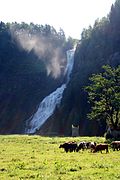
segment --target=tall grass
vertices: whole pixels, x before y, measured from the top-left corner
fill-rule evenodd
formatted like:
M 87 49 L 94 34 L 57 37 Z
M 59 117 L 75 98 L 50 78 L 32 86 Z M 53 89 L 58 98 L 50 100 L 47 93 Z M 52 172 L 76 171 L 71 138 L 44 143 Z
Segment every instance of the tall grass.
M 46 180 L 98 180 L 96 179 L 109 180 L 120 179 L 120 151 L 114 151 L 109 148 L 109 153 L 106 154 L 105 152 L 101 153 L 92 153 L 88 150 L 77 152 L 71 152 L 65 153 L 63 149 L 59 149 L 60 144 L 66 141 L 95 141 L 98 143 L 106 141 L 101 137 L 76 137 L 78 138 L 66 137 L 61 138 L 57 137 L 48 137 L 20 135 L 8 135 L 4 136 L 0 136 L 0 180 L 21 180 L 25 179 Z

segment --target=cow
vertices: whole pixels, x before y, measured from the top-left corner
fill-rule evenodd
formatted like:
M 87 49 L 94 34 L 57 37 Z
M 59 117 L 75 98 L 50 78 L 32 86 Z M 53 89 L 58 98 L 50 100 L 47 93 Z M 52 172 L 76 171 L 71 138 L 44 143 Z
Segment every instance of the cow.
M 91 149 L 91 153 L 95 148 L 97 144 L 95 143 L 97 142 L 86 142 L 86 144 L 85 144 L 87 149 Z
M 83 141 L 84 142 L 80 142 L 76 150 L 77 152 L 82 149 L 83 151 L 86 147 L 86 143 Z
M 120 141 L 112 141 L 111 146 L 114 151 L 117 150 L 117 151 L 120 150 Z
M 68 151 L 69 152 L 73 152 L 74 151 L 75 152 L 77 148 L 77 143 L 75 142 L 67 142 L 62 144 L 58 147 L 61 148 L 63 148 L 67 154 Z
M 102 154 L 102 150 L 106 150 L 106 153 L 110 152 L 108 150 L 108 144 L 100 144 L 96 145 L 96 146 L 93 152 L 96 153 L 94 152 L 99 152 L 99 150 Z

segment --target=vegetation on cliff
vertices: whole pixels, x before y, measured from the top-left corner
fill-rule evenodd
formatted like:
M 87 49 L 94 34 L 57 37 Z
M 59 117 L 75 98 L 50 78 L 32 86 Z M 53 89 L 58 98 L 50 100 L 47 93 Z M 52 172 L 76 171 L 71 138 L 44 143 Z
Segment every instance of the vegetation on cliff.
M 73 71 L 71 75 L 71 79 L 66 90 L 65 90 L 60 111 L 62 115 L 59 120 L 61 124 L 61 129 L 63 129 L 64 134 L 68 135 L 71 134 L 71 130 L 72 124 L 80 126 L 80 135 L 103 135 L 106 129 L 106 123 L 103 121 L 96 122 L 92 122 L 88 120 L 87 115 L 90 109 L 90 106 L 87 101 L 87 95 L 85 91 L 84 92 L 84 87 L 89 84 L 89 77 L 93 74 L 102 72 L 102 65 L 109 65 L 112 67 L 117 67 L 120 63 L 120 0 L 117 0 L 113 6 L 112 4 L 111 10 L 107 17 L 103 17 L 102 19 L 97 19 L 92 28 L 90 25 L 88 29 L 84 29 L 81 35 L 81 39 L 79 43 L 76 48 L 75 56 L 74 65 Z
M 95 74 L 90 77 L 90 82 L 89 86 L 85 87 L 85 89 L 88 93 L 89 101 L 91 104 L 91 111 L 88 115 L 88 118 L 92 120 L 102 120 L 106 121 L 108 127 L 117 130 L 119 127 L 120 129 L 120 66 L 117 68 L 112 68 L 109 66 L 103 66 L 104 70 L 104 72 L 99 74 Z
M 66 39 L 64 32 L 61 28 L 58 33 L 54 28 L 49 25 L 39 25 L 31 23 L 27 24 L 23 22 L 19 24 L 20 23 L 6 23 L 0 22 L 0 113 L 0 133 L 18 133 L 22 132 L 22 128 L 26 119 L 27 119 L 35 112 L 37 107 L 42 99 L 57 88 L 63 82 L 64 74 L 64 69 L 66 62 L 66 50 L 73 47 L 73 43 L 71 38 Z
M 24 22 L 20 24 L 16 23 L 6 23 L 0 22 L 0 37 L 1 41 L 0 46 L 0 82 L 1 86 L 0 93 L 0 98 L 1 102 L 0 107 L 1 114 L 0 115 L 0 133 L 16 133 L 22 132 L 22 127 L 24 126 L 25 120 L 31 116 L 36 110 L 37 106 L 43 98 L 54 90 L 64 82 L 64 69 L 66 62 L 66 50 L 73 48 L 74 40 L 71 38 L 66 39 L 64 32 L 62 29 L 58 32 L 52 27 L 48 25 L 43 26 L 41 25 L 35 25 L 31 22 L 29 25 Z M 92 74 L 101 73 L 103 72 L 102 65 L 109 65 L 113 68 L 117 68 L 120 63 L 120 0 L 116 0 L 115 4 L 111 6 L 111 10 L 107 17 L 103 17 L 102 19 L 97 19 L 92 28 L 90 25 L 88 29 L 84 29 L 81 35 L 81 39 L 77 45 L 74 58 L 74 65 L 70 80 L 68 85 L 64 92 L 64 93 L 60 108 L 56 109 L 55 113 L 51 118 L 49 125 L 42 129 L 43 135 L 46 130 L 52 132 L 56 131 L 59 136 L 59 134 L 66 135 L 70 135 L 72 124 L 75 126 L 80 126 L 80 135 L 103 135 L 106 129 L 106 121 L 89 121 L 87 115 L 90 110 L 90 105 L 87 101 L 87 94 L 84 89 L 85 86 L 89 85 L 89 78 Z

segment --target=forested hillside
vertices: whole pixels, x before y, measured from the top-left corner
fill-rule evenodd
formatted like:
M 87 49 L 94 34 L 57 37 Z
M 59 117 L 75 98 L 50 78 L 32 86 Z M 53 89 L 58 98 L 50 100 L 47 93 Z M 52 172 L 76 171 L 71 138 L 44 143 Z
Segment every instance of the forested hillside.
M 0 134 L 17 133 L 23 133 L 25 125 L 27 119 L 31 117 L 36 111 L 39 104 L 42 99 L 52 92 L 65 81 L 64 72 L 66 65 L 66 50 L 73 48 L 74 41 L 70 36 L 67 40 L 63 30 L 61 28 L 58 33 L 53 27 L 49 25 L 27 24 L 23 22 L 21 23 L 13 22 L 15 23 L 7 23 L 1 22 L 0 25 L 0 113 Z M 87 94 L 84 89 L 85 86 L 89 85 L 89 77 L 93 74 L 102 72 L 102 65 L 109 65 L 112 67 L 117 67 L 120 63 L 120 0 L 116 0 L 115 4 L 112 6 L 108 16 L 101 19 L 97 19 L 92 28 L 90 25 L 88 29 L 83 29 L 80 40 L 76 47 L 74 59 L 74 65 L 70 80 L 64 92 L 61 104 L 59 108 L 57 107 L 54 114 L 46 121 L 37 133 L 45 135 L 71 135 L 71 129 L 72 125 L 77 126 L 79 125 L 80 135 L 103 135 L 106 129 L 106 122 L 97 120 L 93 121 L 88 120 L 87 115 L 90 110 L 90 105 L 88 102 Z M 75 18 L 79 21 L 79 17 Z
M 22 23 L 6 23 L 1 22 L 0 25 L 0 133 L 4 134 L 7 133 L 21 133 L 24 126 L 25 122 L 36 110 L 41 100 L 51 92 L 60 86 L 64 79 L 64 70 L 66 62 L 66 50 L 73 47 L 72 37 L 67 40 L 66 39 L 64 32 L 61 28 L 59 32 L 58 32 L 52 27 L 48 25 L 43 26 L 31 23 L 30 24 Z
M 61 105 L 61 109 L 57 110 L 54 116 L 41 128 L 40 133 L 51 131 L 55 132 L 59 134 L 70 135 L 71 131 L 72 124 L 75 126 L 80 126 L 80 135 L 103 135 L 106 129 L 106 125 L 105 121 L 91 121 L 87 119 L 87 114 L 90 110 L 90 106 L 88 103 L 87 95 L 85 91 L 84 92 L 84 87 L 89 84 L 89 77 L 93 74 L 98 73 L 102 71 L 102 66 L 108 64 L 113 67 L 117 67 L 120 63 L 120 0 L 117 0 L 113 6 L 112 4 L 111 10 L 107 17 L 103 17 L 102 19 L 97 19 L 92 28 L 90 25 L 88 29 L 84 29 L 81 35 L 81 39 L 76 49 L 74 66 L 70 81 L 64 93 L 64 96 Z M 59 127 L 57 126 L 59 122 Z

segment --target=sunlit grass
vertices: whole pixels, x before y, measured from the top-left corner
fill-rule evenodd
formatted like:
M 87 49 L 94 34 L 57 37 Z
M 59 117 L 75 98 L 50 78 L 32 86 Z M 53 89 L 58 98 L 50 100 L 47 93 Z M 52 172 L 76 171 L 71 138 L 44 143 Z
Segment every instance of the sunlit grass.
M 100 179 L 104 180 L 109 180 L 120 179 L 120 151 L 114 151 L 109 148 L 110 152 L 106 154 L 105 152 L 101 153 L 92 153 L 88 150 L 79 152 L 65 153 L 63 149 L 59 149 L 60 144 L 66 141 L 74 140 L 78 142 L 81 141 L 95 141 L 99 143 L 105 141 L 105 139 L 101 137 L 82 137 L 72 138 L 68 137 L 64 138 L 53 137 L 29 136 L 11 135 L 9 136 L 0 136 L 0 180 L 7 180 L 29 179 L 48 180 L 73 180 L 71 179 L 78 180 L 86 180 L 88 179 L 93 180 Z

